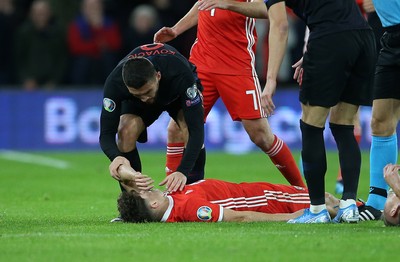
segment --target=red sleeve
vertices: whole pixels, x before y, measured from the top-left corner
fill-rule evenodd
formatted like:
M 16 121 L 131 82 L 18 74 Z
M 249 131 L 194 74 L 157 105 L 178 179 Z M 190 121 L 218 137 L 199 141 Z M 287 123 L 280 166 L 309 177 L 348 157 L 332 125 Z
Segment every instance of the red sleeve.
M 215 222 L 222 221 L 223 213 L 223 207 L 217 204 L 213 204 L 206 200 L 195 198 L 191 198 L 182 209 L 173 211 L 177 212 L 168 218 L 167 222 Z

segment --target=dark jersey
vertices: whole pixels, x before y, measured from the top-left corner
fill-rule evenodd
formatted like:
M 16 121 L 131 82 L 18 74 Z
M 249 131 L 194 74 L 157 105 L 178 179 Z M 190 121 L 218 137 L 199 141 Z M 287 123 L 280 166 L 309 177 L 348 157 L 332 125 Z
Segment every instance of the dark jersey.
M 367 22 L 362 15 L 359 8 L 354 0 L 264 0 L 264 1 L 269 9 L 273 4 L 284 1 L 287 7 L 293 10 L 293 12 L 305 22 L 310 31 L 309 40 L 325 35 L 348 30 L 363 29 L 368 29 L 370 28 Z
M 100 144 L 102 149 L 111 161 L 118 156 L 123 156 L 116 145 L 116 137 L 121 113 L 127 113 L 121 111 L 123 101 L 130 101 L 133 106 L 143 111 L 151 111 L 146 108 L 156 111 L 166 111 L 169 105 L 178 103 L 179 107 L 183 110 L 183 114 L 189 131 L 189 138 L 183 158 L 180 165 L 177 170 L 186 175 L 190 172 L 195 162 L 204 142 L 204 115 L 201 94 L 202 88 L 195 71 L 195 66 L 191 63 L 174 48 L 165 44 L 148 44 L 136 48 L 125 57 L 119 63 L 108 77 L 105 83 L 103 97 L 103 107 L 100 120 Z M 154 104 L 150 105 L 144 103 L 139 99 L 130 94 L 122 79 L 122 68 L 125 61 L 135 57 L 145 57 L 152 62 L 156 70 L 161 73 L 161 77 L 158 90 Z M 151 125 L 144 120 L 146 126 Z

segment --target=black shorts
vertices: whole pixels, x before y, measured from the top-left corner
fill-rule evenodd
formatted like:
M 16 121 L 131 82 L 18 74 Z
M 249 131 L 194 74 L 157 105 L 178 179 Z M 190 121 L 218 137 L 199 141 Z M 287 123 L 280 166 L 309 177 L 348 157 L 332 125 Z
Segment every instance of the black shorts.
M 132 114 L 141 117 L 146 127 L 148 127 L 157 120 L 164 111 L 168 112 L 171 117 L 175 120 L 177 116 L 178 112 L 182 107 L 180 103 L 182 103 L 178 99 L 166 106 L 162 106 L 148 105 L 144 103 L 137 99 L 123 101 L 122 105 L 121 114 Z
M 309 104 L 314 106 L 329 107 L 335 106 L 339 102 L 344 102 L 356 105 L 371 105 L 372 99 L 372 88 L 376 57 L 375 39 L 372 30 L 350 30 L 321 37 L 310 41 L 307 46 L 307 51 L 304 55 L 303 62 L 303 81 L 300 91 L 299 100 L 304 104 Z
M 143 143 L 147 142 L 147 127 L 148 127 L 157 120 L 164 111 L 167 111 L 172 118 L 176 121 L 177 116 L 178 112 L 182 107 L 179 100 L 176 100 L 168 105 L 163 107 L 156 106 L 152 105 L 148 105 L 140 101 L 139 99 L 134 98 L 131 100 L 126 100 L 122 102 L 121 115 L 126 114 L 131 114 L 139 116 L 143 121 L 146 127 L 146 129 L 142 132 L 138 138 L 137 142 Z
M 373 99 L 387 99 L 389 98 L 400 99 L 400 29 L 395 31 L 389 31 L 384 34 L 381 39 L 381 44 L 382 48 L 379 54 L 376 68 L 375 73 L 375 77 Z
M 376 68 L 375 75 L 374 90 L 373 99 L 385 99 L 392 98 L 400 100 L 400 66 L 382 66 L 378 65 Z

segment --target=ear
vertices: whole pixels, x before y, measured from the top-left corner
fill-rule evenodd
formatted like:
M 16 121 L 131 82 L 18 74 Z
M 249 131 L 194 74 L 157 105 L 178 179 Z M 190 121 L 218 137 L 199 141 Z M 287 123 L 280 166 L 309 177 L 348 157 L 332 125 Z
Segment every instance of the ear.
M 152 200 L 150 203 L 150 207 L 153 209 L 157 209 L 159 206 L 159 202 L 155 200 Z
M 157 70 L 156 75 L 157 80 L 160 80 L 161 78 L 161 73 L 162 72 L 158 71 Z

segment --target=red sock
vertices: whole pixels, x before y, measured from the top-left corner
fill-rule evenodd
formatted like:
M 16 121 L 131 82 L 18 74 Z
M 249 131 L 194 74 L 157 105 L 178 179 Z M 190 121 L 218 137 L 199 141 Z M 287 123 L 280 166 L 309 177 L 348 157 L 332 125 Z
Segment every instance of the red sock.
M 297 165 L 290 150 L 286 144 L 280 139 L 274 135 L 275 138 L 272 146 L 266 153 L 270 158 L 275 165 L 291 185 L 301 186 L 306 188 L 306 186 L 302 179 L 301 174 Z
M 183 156 L 184 146 L 184 142 L 179 142 L 181 143 L 169 143 L 167 144 L 166 163 L 165 171 L 167 176 L 176 171 L 180 163 Z

